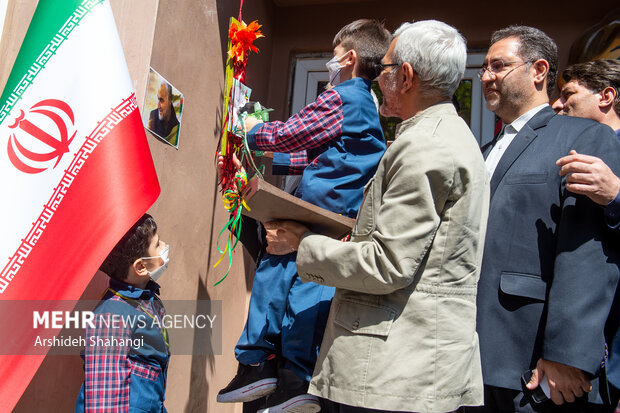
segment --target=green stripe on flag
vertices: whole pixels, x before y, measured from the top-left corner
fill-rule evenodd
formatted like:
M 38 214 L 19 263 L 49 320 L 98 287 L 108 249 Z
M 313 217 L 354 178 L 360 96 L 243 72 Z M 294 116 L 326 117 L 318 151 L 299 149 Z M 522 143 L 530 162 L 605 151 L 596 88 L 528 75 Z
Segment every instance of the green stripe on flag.
M 86 15 L 96 6 L 104 2 L 106 0 L 40 0 L 38 4 L 27 32 L 0 99 L 0 125 L 4 120 L 10 111 L 30 85 L 36 76 L 45 66 L 48 60 L 52 58 L 57 50 Z

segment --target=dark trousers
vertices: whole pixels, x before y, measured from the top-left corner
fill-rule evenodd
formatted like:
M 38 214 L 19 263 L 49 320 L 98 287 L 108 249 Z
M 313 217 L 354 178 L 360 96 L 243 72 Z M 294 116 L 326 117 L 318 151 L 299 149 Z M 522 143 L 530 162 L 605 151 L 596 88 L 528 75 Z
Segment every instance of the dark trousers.
M 548 401 L 538 404 L 533 402 L 529 396 L 521 391 L 484 385 L 484 406 L 476 407 L 464 407 L 459 410 L 463 413 L 564 413 L 602 413 L 610 411 L 608 406 L 593 404 L 587 402 L 587 396 L 578 399 L 573 403 L 565 403 L 562 405 L 555 405 L 552 401 Z

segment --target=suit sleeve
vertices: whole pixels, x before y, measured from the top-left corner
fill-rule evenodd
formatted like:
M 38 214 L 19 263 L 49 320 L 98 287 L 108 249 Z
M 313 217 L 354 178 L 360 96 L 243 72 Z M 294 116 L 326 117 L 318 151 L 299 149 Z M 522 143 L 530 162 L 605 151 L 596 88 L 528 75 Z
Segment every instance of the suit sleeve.
M 605 215 L 608 226 L 612 229 L 618 234 L 620 234 L 620 192 L 614 200 L 613 200 L 606 206 L 605 211 Z
M 341 242 L 324 236 L 313 234 L 304 237 L 299 247 L 297 258 L 298 273 L 303 280 L 359 292 L 377 294 L 387 294 L 410 285 L 431 246 L 440 222 L 441 214 L 453 184 L 453 164 L 449 152 L 435 145 L 414 140 L 404 142 L 396 140 L 379 165 L 379 172 L 367 187 L 357 220 L 353 242 Z M 360 238 L 355 232 L 369 233 Z
M 619 276 L 617 240 L 609 230 L 599 206 L 584 196 L 574 194 L 566 190 L 564 177 L 560 190 L 562 202 L 556 236 L 557 237 L 553 277 L 547 300 L 547 321 L 544 335 L 543 358 L 575 367 L 593 375 L 598 375 L 604 356 L 605 347 L 603 330 L 614 296 Z M 600 157 L 617 174 L 620 166 L 620 143 L 611 129 L 597 125 L 591 125 L 585 129 L 574 143 L 577 152 Z

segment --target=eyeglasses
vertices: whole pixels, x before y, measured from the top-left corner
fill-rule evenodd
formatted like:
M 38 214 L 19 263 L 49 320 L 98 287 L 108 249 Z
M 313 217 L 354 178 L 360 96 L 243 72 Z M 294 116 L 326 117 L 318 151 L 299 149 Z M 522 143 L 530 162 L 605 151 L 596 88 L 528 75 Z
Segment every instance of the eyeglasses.
M 389 67 L 395 67 L 400 66 L 403 64 L 401 63 L 390 63 L 388 64 L 380 63 L 380 67 L 381 66 L 383 70 Z
M 487 64 L 483 64 L 482 68 L 478 72 L 478 76 L 481 81 L 485 72 L 488 71 L 490 75 L 496 76 L 500 73 L 505 69 L 506 65 L 517 63 L 521 63 L 520 65 L 516 66 L 509 71 L 505 76 L 506 76 L 510 73 L 523 65 L 531 63 L 530 61 L 522 61 L 524 62 L 516 61 L 511 61 L 505 62 L 501 60 L 495 60 Z

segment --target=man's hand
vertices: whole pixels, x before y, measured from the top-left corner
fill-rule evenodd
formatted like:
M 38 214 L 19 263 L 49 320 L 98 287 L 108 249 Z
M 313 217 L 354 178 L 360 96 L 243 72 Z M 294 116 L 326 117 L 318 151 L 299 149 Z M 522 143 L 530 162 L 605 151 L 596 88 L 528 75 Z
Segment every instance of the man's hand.
M 574 402 L 575 398 L 583 396 L 584 392 L 590 392 L 592 389 L 590 382 L 581 370 L 570 366 L 542 359 L 539 359 L 529 382 L 526 386 L 529 390 L 534 390 L 539 384 L 544 376 L 547 376 L 550 390 L 550 398 L 556 405 L 560 405 L 565 402 Z
M 566 177 L 566 188 L 570 191 L 579 194 L 585 195 L 598 204 L 605 206 L 609 204 L 618 194 L 620 190 L 620 180 L 602 160 L 596 157 L 580 154 L 571 149 L 570 155 L 561 158 L 556 161 L 556 164 L 561 167 L 559 174 Z
M 264 223 L 266 231 L 266 238 L 268 245 L 266 250 L 269 254 L 276 255 L 285 255 L 297 251 L 302 235 L 307 232 L 310 232 L 308 228 L 302 224 L 294 221 L 272 221 Z
M 247 116 L 244 121 L 244 123 L 245 131 L 248 132 L 255 126 L 258 124 L 263 123 L 262 121 L 252 116 Z

